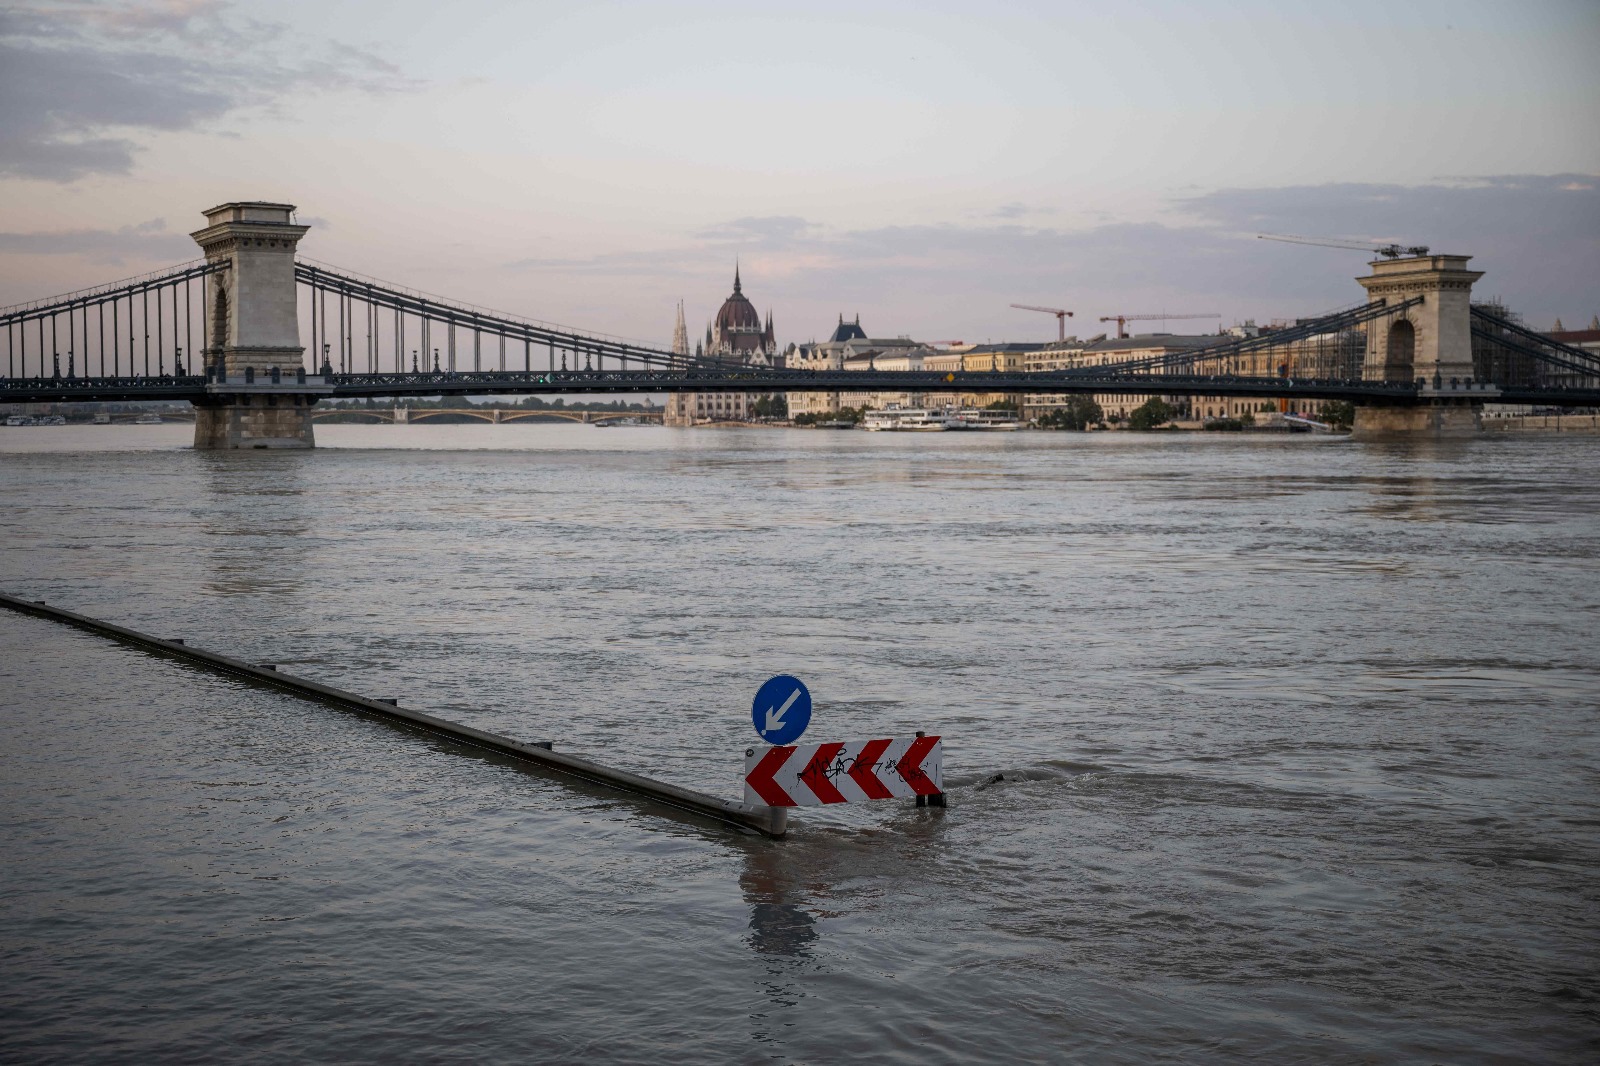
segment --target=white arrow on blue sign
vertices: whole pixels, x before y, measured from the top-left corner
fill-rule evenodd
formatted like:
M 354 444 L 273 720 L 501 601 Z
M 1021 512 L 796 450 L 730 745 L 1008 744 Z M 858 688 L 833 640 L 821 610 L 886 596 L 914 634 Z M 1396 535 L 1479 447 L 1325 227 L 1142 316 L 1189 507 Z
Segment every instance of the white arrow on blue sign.
M 752 719 L 755 730 L 766 743 L 777 745 L 789 744 L 800 736 L 809 724 L 812 708 L 811 697 L 805 685 L 790 675 L 778 675 L 765 682 L 757 692 L 752 708 Z

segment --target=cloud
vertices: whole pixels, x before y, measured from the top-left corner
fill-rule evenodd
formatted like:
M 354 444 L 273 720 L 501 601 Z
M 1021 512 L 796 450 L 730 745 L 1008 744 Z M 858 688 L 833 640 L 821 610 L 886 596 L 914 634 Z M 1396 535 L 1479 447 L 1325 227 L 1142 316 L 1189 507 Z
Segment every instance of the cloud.
M 64 3 L 59 9 L 64 17 L 80 19 L 115 30 L 163 29 L 173 31 L 185 30 L 191 21 L 202 15 L 215 15 L 225 7 L 223 0 L 164 0 L 151 3 Z
M 92 172 L 126 173 L 131 167 L 136 143 L 127 137 L 96 136 L 107 128 L 182 129 L 219 116 L 236 106 L 242 95 L 208 83 L 202 65 L 192 61 L 173 64 L 154 54 L 121 54 L 77 46 L 36 49 L 0 41 L 0 93 L 9 103 L 0 114 L 0 171 L 22 177 L 68 181 Z
M 1246 236 L 1257 232 L 1290 233 L 1426 244 L 1436 252 L 1474 255 L 1473 267 L 1488 272 L 1474 292 L 1483 295 L 1501 295 L 1536 321 L 1559 314 L 1564 306 L 1582 311 L 1600 302 L 1593 280 L 1600 276 L 1600 198 L 1595 175 L 1504 175 L 1457 179 L 1413 186 L 1346 183 L 1266 189 L 1224 189 L 1185 199 L 1175 206 L 1212 230 Z M 1273 261 L 1311 275 L 1330 279 L 1355 273 L 1366 261 L 1354 252 L 1351 259 L 1335 249 L 1281 247 Z
M 687 271 L 692 273 L 697 265 L 704 266 L 709 254 L 704 246 L 698 244 L 658 250 L 606 253 L 576 257 L 532 257 L 506 262 L 504 270 L 539 271 L 625 276 L 648 276 Z
M 67 183 L 92 174 L 124 174 L 132 169 L 141 137 L 151 132 L 193 129 L 241 109 L 266 105 L 298 89 L 394 91 L 411 85 L 390 63 L 340 42 L 309 43 L 293 40 L 281 25 L 236 17 L 222 0 L 179 0 L 90 3 L 59 0 L 9 8 L 0 15 L 0 100 L 0 176 Z
M 700 238 L 714 242 L 733 243 L 751 247 L 771 249 L 792 247 L 816 227 L 806 220 L 796 216 L 762 216 L 741 218 L 710 227 L 697 234 Z
M 659 279 L 703 278 L 717 286 L 730 250 L 742 252 L 746 293 L 788 309 L 788 322 L 804 336 L 804 321 L 831 319 L 830 306 L 861 307 L 876 328 L 927 336 L 1026 337 L 1039 326 L 1007 308 L 1011 302 L 1039 303 L 1076 309 L 1081 331 L 1103 313 L 1218 312 L 1226 319 L 1296 317 L 1330 311 L 1365 299 L 1353 278 L 1368 271 L 1362 252 L 1262 242 L 1257 232 L 1299 233 L 1429 243 L 1437 251 L 1474 255 L 1473 267 L 1487 272 L 1478 294 L 1501 297 L 1535 322 L 1562 314 L 1585 319 L 1600 308 L 1593 278 L 1600 277 L 1600 199 L 1590 175 L 1496 176 L 1412 186 L 1355 183 L 1258 189 L 1219 189 L 1175 200 L 1165 221 L 1109 222 L 1078 228 L 1027 225 L 1007 220 L 837 229 L 795 216 L 741 218 L 703 228 L 670 247 L 573 258 L 519 261 L 519 269 Z M 1170 328 L 1210 329 L 1213 323 L 1174 321 Z
M 1569 232 L 1593 240 L 1600 231 L 1600 197 L 1570 194 L 1596 192 L 1592 174 L 1490 176 L 1410 186 L 1345 183 L 1265 189 L 1223 189 L 1180 200 L 1178 208 L 1212 226 L 1244 232 L 1287 232 L 1429 244 L 1438 250 L 1452 244 L 1460 250 L 1488 239 L 1500 240 L 1535 234 L 1546 237 Z
M 49 232 L 0 232 L 0 253 L 40 256 L 81 256 L 97 262 L 120 265 L 127 261 L 144 262 L 179 262 L 197 257 L 198 249 L 186 235 L 169 232 L 165 219 L 154 219 L 114 230 L 102 229 Z

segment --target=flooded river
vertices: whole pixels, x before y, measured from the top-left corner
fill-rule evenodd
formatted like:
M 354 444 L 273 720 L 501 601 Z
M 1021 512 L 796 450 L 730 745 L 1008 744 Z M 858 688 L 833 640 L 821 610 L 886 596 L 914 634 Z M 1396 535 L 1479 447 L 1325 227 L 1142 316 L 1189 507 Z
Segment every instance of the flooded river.
M 936 731 L 945 737 L 948 810 L 892 802 L 797 814 L 787 841 L 756 840 L 29 618 L 0 614 L 0 1060 L 31 1061 L 767 1063 L 1582 1062 L 1600 1055 L 1600 439 L 1505 438 L 1440 446 L 1249 435 L 885 434 L 564 426 L 328 426 L 314 453 L 194 453 L 185 426 L 0 429 L 0 590 L 92 615 L 729 797 L 737 796 L 754 689 L 780 671 L 805 679 L 817 703 L 808 742 Z

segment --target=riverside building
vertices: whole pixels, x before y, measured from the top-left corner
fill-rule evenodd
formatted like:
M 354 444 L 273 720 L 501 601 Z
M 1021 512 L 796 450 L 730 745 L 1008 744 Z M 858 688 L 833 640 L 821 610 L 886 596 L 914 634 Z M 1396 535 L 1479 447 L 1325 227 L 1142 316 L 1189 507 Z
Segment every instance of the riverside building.
M 787 354 L 785 364 L 790 369 L 830 371 L 923 370 L 927 348 L 907 337 L 870 338 L 861 327 L 858 314 L 848 323 L 840 313 L 836 328 L 827 340 L 794 346 Z M 842 407 L 858 408 L 866 406 L 880 409 L 892 404 L 910 407 L 923 404 L 922 393 L 879 391 L 867 386 L 859 390 L 790 392 L 786 395 L 790 417 L 802 414 L 825 415 L 836 412 Z
M 707 325 L 703 341 L 697 343 L 693 358 L 708 365 L 771 367 L 784 365 L 776 344 L 772 314 L 769 309 L 765 322 L 743 292 L 739 270 L 736 266 L 732 292 L 723 302 L 716 315 Z M 756 397 L 746 392 L 671 393 L 666 404 L 662 422 L 668 426 L 691 426 L 699 423 L 748 420 Z M 683 308 L 680 302 L 674 333 L 673 351 L 680 355 L 689 355 Z
M 1153 369 L 1150 373 L 1237 375 L 1297 379 L 1325 379 L 1359 377 L 1366 337 L 1358 330 L 1313 336 L 1229 357 L 1197 360 L 1192 366 Z M 1083 343 L 1072 339 L 1045 346 L 1029 356 L 1026 369 L 1035 372 L 1103 367 L 1129 361 L 1188 353 L 1222 344 L 1231 338 L 1255 337 L 1269 332 L 1275 327 L 1258 327 L 1252 322 L 1220 334 L 1188 335 L 1146 334 L 1125 338 L 1097 337 Z M 1301 400 L 1291 401 L 1272 398 L 1170 395 L 1162 397 L 1186 418 L 1199 423 L 1219 419 L 1234 419 L 1293 409 L 1314 415 L 1324 404 Z M 1098 393 L 1093 395 L 1108 421 L 1122 421 L 1150 398 L 1141 394 Z M 1030 394 L 1025 397 L 1024 416 L 1031 420 L 1065 405 L 1070 394 Z
M 964 344 L 943 349 L 925 360 L 924 369 L 937 373 L 982 372 L 1019 373 L 1026 372 L 1031 356 L 1046 346 L 1034 343 L 1003 343 L 999 344 Z M 1014 403 L 1017 399 L 1009 394 L 995 393 L 962 392 L 953 390 L 928 393 L 927 404 L 938 407 L 966 407 L 981 408 L 998 401 Z
M 1073 336 L 1045 345 L 1026 355 L 1023 369 L 1030 374 L 1075 369 L 1082 365 L 1086 346 L 1106 339 L 1104 333 L 1085 342 Z M 1021 416 L 1025 422 L 1034 420 L 1066 405 L 1072 394 L 1026 394 L 1022 397 Z
M 1560 319 L 1556 320 L 1553 329 L 1546 335 L 1555 341 L 1600 356 L 1600 316 L 1595 316 L 1587 329 L 1575 330 L 1565 330 Z M 1568 387 L 1595 387 L 1596 375 L 1583 373 L 1570 368 L 1547 366 L 1542 369 L 1548 381 Z

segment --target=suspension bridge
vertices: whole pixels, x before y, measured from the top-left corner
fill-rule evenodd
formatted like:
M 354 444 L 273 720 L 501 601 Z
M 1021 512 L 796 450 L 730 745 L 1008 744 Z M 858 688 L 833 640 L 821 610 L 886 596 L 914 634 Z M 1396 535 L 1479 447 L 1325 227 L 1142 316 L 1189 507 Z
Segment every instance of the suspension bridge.
M 193 234 L 204 258 L 155 273 L 0 310 L 5 351 L 0 403 L 185 400 L 195 406 L 197 449 L 312 447 L 315 406 L 322 400 L 516 394 L 873 391 L 992 393 L 1016 395 L 1106 394 L 1350 401 L 1357 406 L 1357 433 L 1453 436 L 1475 433 L 1484 403 L 1600 407 L 1600 357 L 1529 330 L 1511 318 L 1471 303 L 1471 289 L 1482 273 L 1466 269 L 1469 256 L 1425 254 L 1375 261 L 1361 283 L 1367 298 L 1347 308 L 1253 337 L 1218 336 L 1216 344 L 1177 353 L 1048 371 L 961 372 L 804 370 L 685 355 L 406 289 L 296 255 L 308 227 L 295 222 L 293 205 L 235 201 L 205 211 L 208 225 Z

